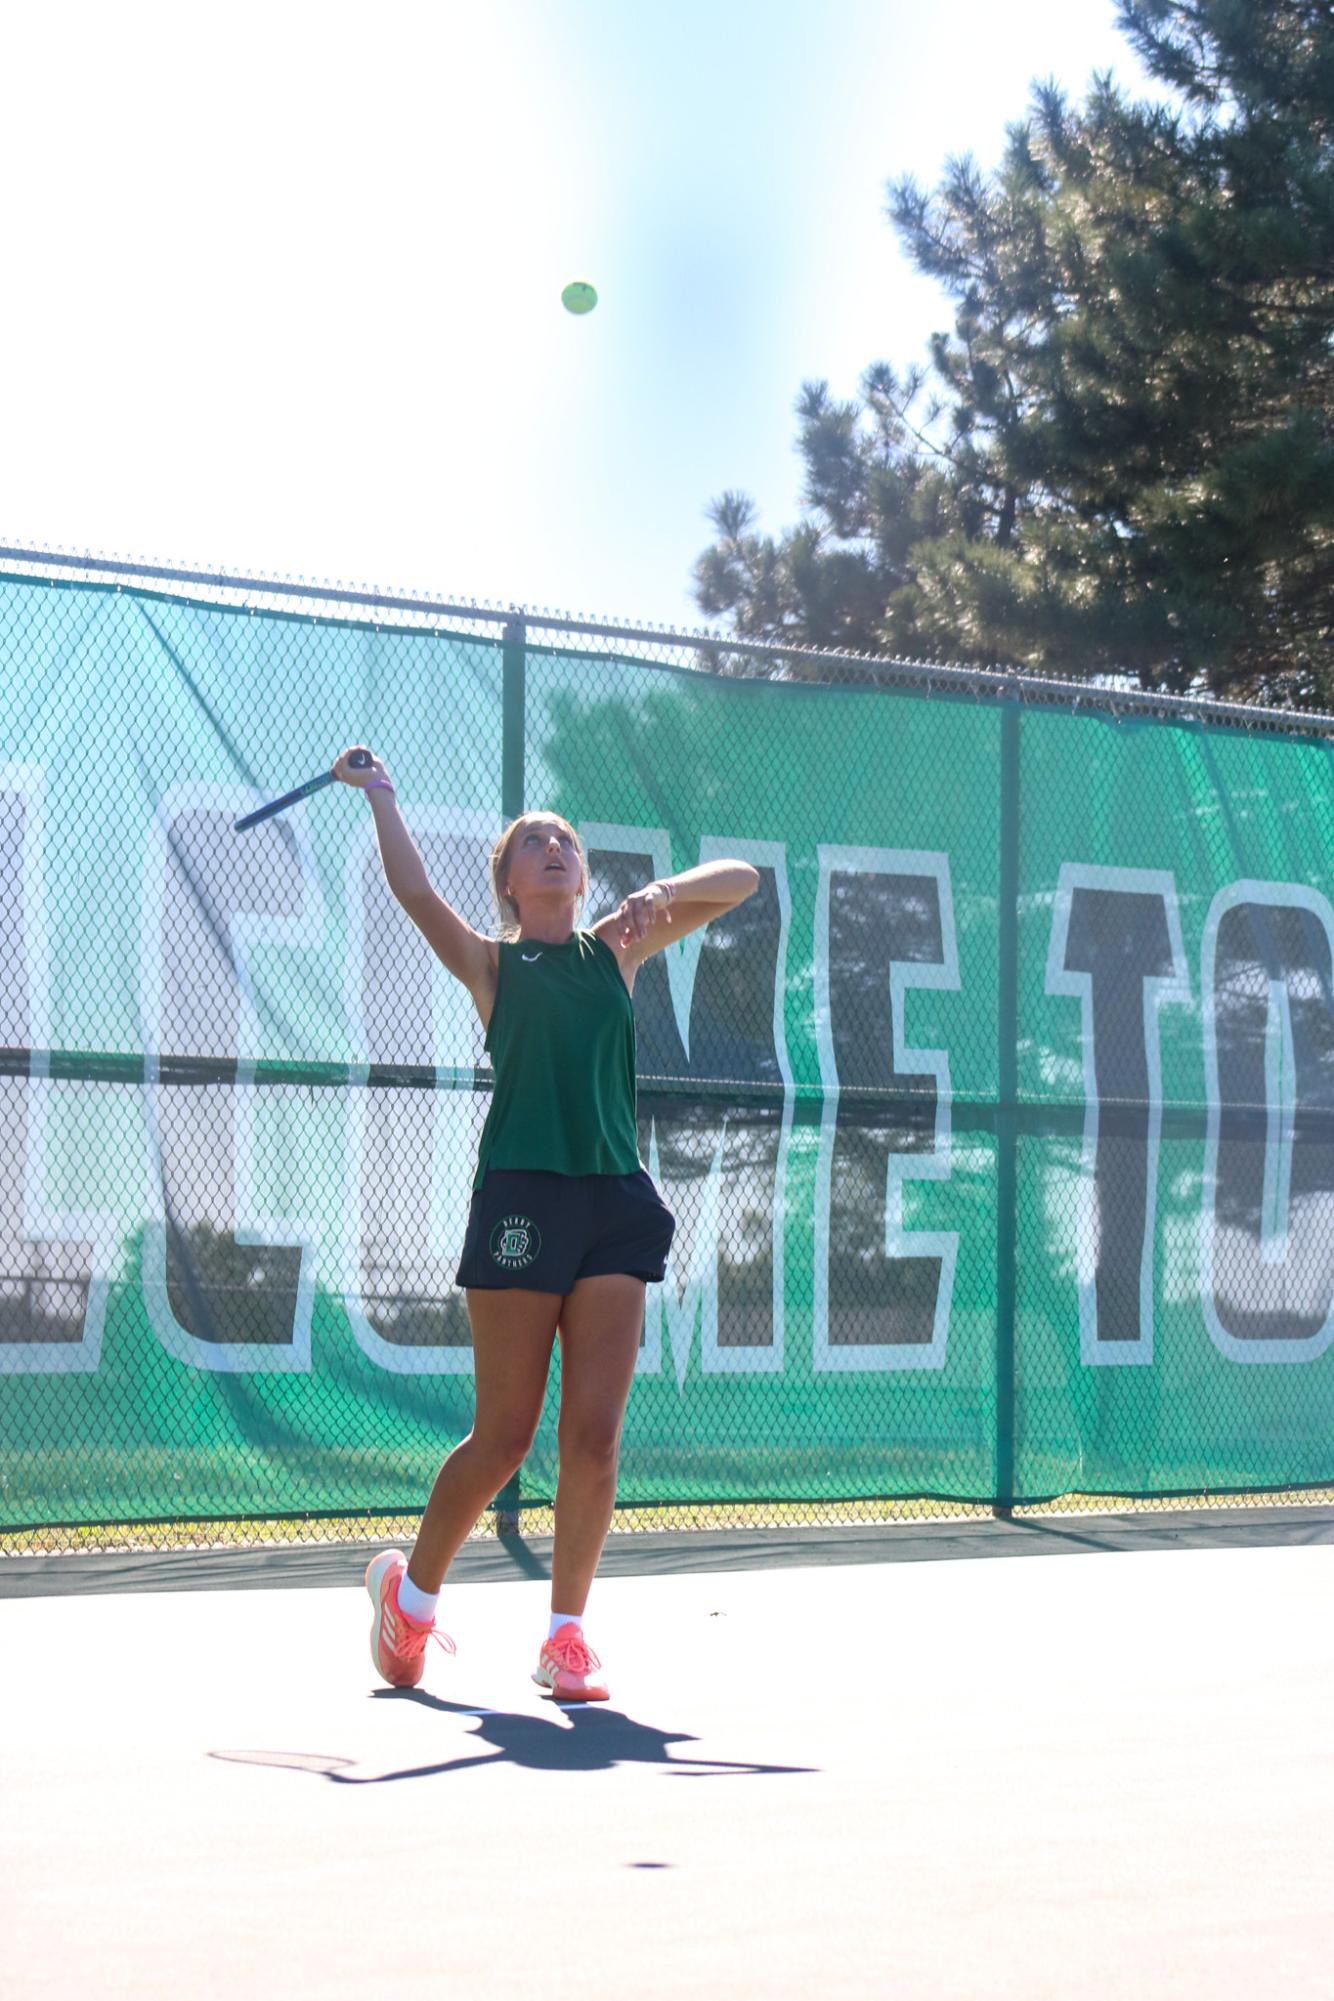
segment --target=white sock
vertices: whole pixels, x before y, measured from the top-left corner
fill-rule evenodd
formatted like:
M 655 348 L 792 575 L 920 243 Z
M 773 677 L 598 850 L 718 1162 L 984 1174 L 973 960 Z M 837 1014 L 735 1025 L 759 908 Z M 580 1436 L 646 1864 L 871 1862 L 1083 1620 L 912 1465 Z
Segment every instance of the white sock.
M 552 1612 L 550 1616 L 549 1637 L 553 1637 L 560 1627 L 567 1624 L 574 1624 L 582 1634 L 583 1620 L 582 1615 Z
M 404 1572 L 399 1581 L 398 1592 L 398 1605 L 407 1617 L 418 1622 L 428 1623 L 434 1620 L 439 1594 L 421 1591 Z

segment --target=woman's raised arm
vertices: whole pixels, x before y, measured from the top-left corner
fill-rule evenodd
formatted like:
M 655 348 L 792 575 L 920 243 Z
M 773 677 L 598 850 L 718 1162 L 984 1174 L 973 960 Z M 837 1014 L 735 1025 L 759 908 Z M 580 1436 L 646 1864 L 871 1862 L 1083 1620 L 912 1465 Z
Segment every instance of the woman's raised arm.
M 351 768 L 346 761 L 355 745 L 340 755 L 333 768 L 337 778 L 357 789 L 368 790 L 387 885 L 446 968 L 478 998 L 494 986 L 496 962 L 495 942 L 474 930 L 431 886 L 423 861 L 398 808 L 391 778 L 378 758 L 368 767 Z

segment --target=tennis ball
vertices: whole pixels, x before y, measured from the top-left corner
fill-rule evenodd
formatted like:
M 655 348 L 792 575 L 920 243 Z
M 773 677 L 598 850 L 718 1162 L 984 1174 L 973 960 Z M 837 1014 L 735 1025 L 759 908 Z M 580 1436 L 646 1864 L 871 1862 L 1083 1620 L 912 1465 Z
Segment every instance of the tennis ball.
M 565 286 L 561 294 L 562 305 L 572 314 L 581 315 L 588 313 L 596 306 L 598 296 L 594 286 L 584 281 L 573 281 Z

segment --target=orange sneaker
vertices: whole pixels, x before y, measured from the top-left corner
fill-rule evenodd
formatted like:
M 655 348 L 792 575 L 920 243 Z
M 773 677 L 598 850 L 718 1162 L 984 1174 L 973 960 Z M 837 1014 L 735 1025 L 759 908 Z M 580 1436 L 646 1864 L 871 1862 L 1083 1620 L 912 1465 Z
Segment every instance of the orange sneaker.
M 533 1680 L 546 1689 L 559 1701 L 573 1702 L 607 1700 L 609 1692 L 605 1682 L 593 1674 L 602 1664 L 584 1641 L 581 1629 L 571 1620 L 559 1628 L 543 1645 Z
M 431 1622 L 414 1621 L 398 1605 L 398 1586 L 407 1569 L 407 1561 L 400 1551 L 386 1551 L 371 1560 L 365 1574 L 365 1583 L 375 1609 L 370 1641 L 372 1659 L 379 1676 L 395 1687 L 413 1687 L 422 1679 L 427 1641 L 433 1639 L 452 1655 L 456 1650 L 454 1641 Z

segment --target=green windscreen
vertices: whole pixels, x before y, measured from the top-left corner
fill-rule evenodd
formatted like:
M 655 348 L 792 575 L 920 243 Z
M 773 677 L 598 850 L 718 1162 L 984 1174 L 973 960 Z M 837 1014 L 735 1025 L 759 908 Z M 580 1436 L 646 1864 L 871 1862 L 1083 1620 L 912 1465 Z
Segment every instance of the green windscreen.
M 903 688 L 735 679 L 591 648 L 266 611 L 24 577 L 0 582 L 0 668 L 10 729 L 1 775 L 0 1525 L 413 1510 L 472 1414 L 466 1299 L 453 1285 L 491 1079 L 472 1005 L 386 890 L 367 802 L 337 786 L 239 835 L 235 817 L 325 769 L 346 743 L 376 747 L 436 889 L 481 930 L 495 929 L 485 862 L 514 789 L 579 827 L 595 919 L 641 882 L 719 856 L 745 857 L 761 878 L 750 900 L 644 964 L 636 985 L 641 1155 L 679 1221 L 666 1283 L 651 1289 L 621 1456 L 624 1503 L 933 1496 L 960 1501 L 1273 1488 L 1334 1480 L 1334 915 L 1325 896 L 1333 788 L 1324 740 L 1161 718 L 1134 720 Z M 555 1490 L 558 1367 L 519 1502 L 548 1504 Z

